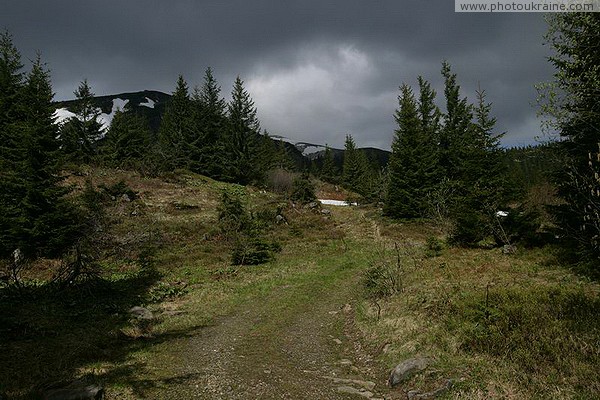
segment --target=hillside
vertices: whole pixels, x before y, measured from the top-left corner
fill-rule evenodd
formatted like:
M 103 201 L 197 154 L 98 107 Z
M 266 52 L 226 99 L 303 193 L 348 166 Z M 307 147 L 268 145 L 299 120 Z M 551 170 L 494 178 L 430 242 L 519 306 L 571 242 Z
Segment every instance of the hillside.
M 10 291 L 0 290 L 0 395 L 13 399 L 31 398 L 75 379 L 103 387 L 109 399 L 179 399 L 183 398 L 260 399 L 293 398 L 347 399 L 369 398 L 404 399 L 410 389 L 426 393 L 441 389 L 442 398 L 502 399 L 507 398 L 593 398 L 600 388 L 596 346 L 600 330 L 598 314 L 600 286 L 562 268 L 552 249 L 521 249 L 515 254 L 503 254 L 500 249 L 472 249 L 448 248 L 443 231 L 431 223 L 398 223 L 382 218 L 377 208 L 328 206 L 325 212 L 292 204 L 282 196 L 248 187 L 226 184 L 186 172 L 170 173 L 158 178 L 142 177 L 131 171 L 86 169 L 68 178 L 67 183 L 81 189 L 88 178 L 99 191 L 111 190 L 104 204 L 108 220 L 96 242 L 97 270 L 103 279 L 56 292 L 38 284 L 25 288 L 27 295 L 15 298 Z M 267 226 L 266 237 L 282 246 L 274 261 L 255 266 L 231 265 L 231 243 L 225 238 L 218 221 L 219 199 L 223 190 L 242 195 L 247 208 Z M 427 356 L 429 366 L 392 389 L 385 384 L 390 370 L 405 359 Z M 55 260 L 41 260 L 25 273 L 34 283 L 49 279 L 58 265 Z M 153 314 L 137 317 L 129 311 L 137 305 Z M 319 197 L 334 191 L 332 187 L 320 184 Z
M 145 90 L 145 91 L 116 94 L 112 95 L 98 96 L 94 97 L 95 105 L 102 113 L 100 117 L 104 128 L 108 128 L 117 109 L 127 112 L 134 112 L 145 117 L 148 121 L 151 128 L 155 133 L 158 131 L 162 117 L 171 95 L 158 91 Z M 294 141 L 283 136 L 273 135 L 272 139 L 278 142 L 283 141 L 288 153 L 298 170 L 306 168 L 314 161 L 320 166 L 322 157 L 324 153 L 325 145 Z M 379 168 L 386 165 L 391 152 L 374 148 L 362 148 L 368 159 Z M 68 100 L 55 103 L 57 110 L 56 114 L 58 123 L 74 115 L 71 111 L 77 100 Z M 334 159 L 340 169 L 343 162 L 344 149 L 333 149 Z

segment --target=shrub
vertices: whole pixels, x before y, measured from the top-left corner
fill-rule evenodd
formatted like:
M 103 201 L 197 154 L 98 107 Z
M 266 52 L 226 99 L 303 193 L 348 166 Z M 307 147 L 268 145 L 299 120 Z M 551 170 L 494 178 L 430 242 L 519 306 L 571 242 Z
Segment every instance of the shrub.
M 363 284 L 366 293 L 366 297 L 372 300 L 377 300 L 398 293 L 402 290 L 402 285 L 399 266 L 390 263 L 386 261 L 375 261 L 372 265 L 365 273 Z
M 316 200 L 315 190 L 314 186 L 310 180 L 308 174 L 303 174 L 296 178 L 293 182 L 291 194 L 291 199 L 304 204 L 309 203 Z
M 274 242 L 271 242 L 264 238 L 263 233 L 263 228 L 268 225 L 267 219 L 274 218 L 274 213 L 270 213 L 266 211 L 262 211 L 253 216 L 247 211 L 241 199 L 240 195 L 230 192 L 225 191 L 222 195 L 219 210 L 219 225 L 222 232 L 228 240 L 233 242 L 231 257 L 233 265 L 255 265 L 267 262 L 274 259 L 274 253 L 280 250 L 280 245 Z
M 268 241 L 260 237 L 255 237 L 241 236 L 236 243 L 232 252 L 232 263 L 235 265 L 256 265 L 265 263 L 271 261 L 275 258 L 275 252 L 281 251 L 281 246 L 276 243 Z
M 122 197 L 123 195 L 127 195 L 131 201 L 137 198 L 137 194 L 134 190 L 130 188 L 124 180 L 120 180 L 120 181 L 114 184 L 109 186 L 103 185 L 98 185 L 102 190 L 110 196 L 116 198 Z
M 287 195 L 291 192 L 294 179 L 294 174 L 283 169 L 277 169 L 270 172 L 267 179 L 267 186 L 273 191 L 277 193 Z
M 426 244 L 426 248 L 425 255 L 428 257 L 436 257 L 442 255 L 442 251 L 443 251 L 445 246 L 443 241 L 434 236 L 429 236 L 427 239 Z

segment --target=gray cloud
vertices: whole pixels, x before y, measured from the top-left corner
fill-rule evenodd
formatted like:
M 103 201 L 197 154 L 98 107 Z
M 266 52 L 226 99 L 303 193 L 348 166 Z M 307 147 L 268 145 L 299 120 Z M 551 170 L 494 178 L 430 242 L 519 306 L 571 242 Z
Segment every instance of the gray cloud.
M 255 0 L 215 1 L 178 0 L 169 2 L 140 0 L 91 2 L 73 1 L 7 0 L 0 18 L 0 25 L 13 33 L 15 42 L 25 58 L 32 58 L 39 49 L 52 71 L 54 88 L 58 99 L 70 98 L 81 79 L 87 78 L 98 95 L 147 89 L 171 92 L 178 74 L 183 74 L 191 85 L 201 83 L 204 69 L 211 65 L 226 95 L 236 74 L 243 78 L 258 107 L 263 127 L 274 133 L 300 140 L 342 146 L 345 133 L 352 133 L 360 145 L 389 148 L 394 128 L 393 112 L 397 105 L 397 88 L 403 81 L 414 85 L 419 74 L 430 80 L 439 93 L 444 92 L 439 72 L 441 60 L 446 59 L 452 64 L 466 95 L 472 98 L 479 83 L 485 89 L 498 117 L 498 130 L 508 132 L 503 141 L 506 145 L 529 144 L 539 132 L 535 111 L 535 83 L 549 79 L 552 71 L 545 59 L 547 49 L 541 46 L 545 25 L 541 14 L 455 14 L 453 2 L 444 0 L 366 1 L 337 0 L 322 2 L 308 0 L 280 1 Z

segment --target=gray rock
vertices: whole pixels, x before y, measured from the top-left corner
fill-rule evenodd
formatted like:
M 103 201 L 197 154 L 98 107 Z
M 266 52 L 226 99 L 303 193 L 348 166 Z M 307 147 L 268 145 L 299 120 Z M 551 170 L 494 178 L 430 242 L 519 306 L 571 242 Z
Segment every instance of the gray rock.
M 358 395 L 367 398 L 372 398 L 374 394 L 372 392 L 364 390 L 357 389 L 353 387 L 349 386 L 341 386 L 337 388 L 337 392 L 341 393 Z
M 97 385 L 89 384 L 80 381 L 76 381 L 66 386 L 61 388 L 49 389 L 43 393 L 43 400 L 100 400 L 104 398 L 104 391 L 103 387 Z
M 136 307 L 132 307 L 129 311 L 129 314 L 133 317 L 140 320 L 149 320 L 154 319 L 154 316 L 152 312 L 146 308 L 138 306 L 134 306 Z
M 130 197 L 126 194 L 124 194 L 121 196 L 121 200 L 125 202 L 131 202 L 131 201 Z
M 430 363 L 430 359 L 421 357 L 419 358 L 414 358 L 406 360 L 395 367 L 391 372 L 388 380 L 388 384 L 392 387 L 398 384 L 407 380 L 412 376 L 418 372 L 424 370 Z
M 279 223 L 283 223 L 287 224 L 287 220 L 286 219 L 283 215 L 279 214 L 278 214 L 275 219 L 276 219 L 276 223 L 281 224 Z
M 502 249 L 502 253 L 505 254 L 509 255 L 511 254 L 515 254 L 517 250 L 517 247 L 514 245 L 504 245 Z
M 318 202 L 311 202 L 306 205 L 306 208 L 311 209 L 315 209 L 319 207 L 320 203 Z

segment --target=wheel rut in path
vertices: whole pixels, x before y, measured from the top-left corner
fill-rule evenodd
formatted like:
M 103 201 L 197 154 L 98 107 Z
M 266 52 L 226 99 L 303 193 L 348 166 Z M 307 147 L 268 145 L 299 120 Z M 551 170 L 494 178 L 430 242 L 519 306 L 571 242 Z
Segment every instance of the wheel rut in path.
M 209 399 L 338 399 L 382 398 L 376 393 L 378 389 L 386 391 L 380 378 L 375 386 L 366 372 L 357 368 L 355 358 L 361 358 L 356 351 L 357 347 L 350 336 L 344 335 L 344 327 L 351 315 L 350 303 L 354 302 L 354 292 L 356 285 L 356 276 L 347 276 L 326 289 L 314 290 L 306 283 L 301 286 L 275 289 L 271 295 L 245 305 L 244 309 L 230 316 L 218 319 L 214 325 L 203 329 L 195 336 L 177 344 L 180 354 L 175 355 L 178 366 L 175 370 L 178 377 L 183 377 L 161 387 L 155 387 L 147 398 L 174 399 L 190 398 Z M 293 302 L 289 308 L 277 307 L 278 303 L 284 302 L 286 296 L 296 296 L 303 293 L 308 302 Z

